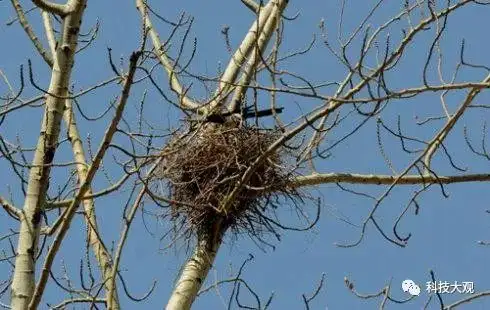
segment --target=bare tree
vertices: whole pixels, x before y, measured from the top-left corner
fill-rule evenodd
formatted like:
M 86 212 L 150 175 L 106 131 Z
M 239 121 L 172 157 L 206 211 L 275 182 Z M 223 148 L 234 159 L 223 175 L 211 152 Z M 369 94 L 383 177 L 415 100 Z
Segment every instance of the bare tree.
M 475 6 L 487 9 L 488 1 L 467 0 L 449 1 L 400 1 L 400 11 L 380 22 L 376 17 L 389 1 L 378 0 L 353 27 L 346 27 L 345 1 L 340 1 L 340 14 L 336 16 L 337 38 L 322 19 L 317 35 L 303 50 L 283 52 L 284 41 L 288 39 L 287 24 L 294 24 L 298 16 L 289 14 L 287 0 L 241 0 L 244 13 L 250 14 L 251 27 L 235 49 L 228 26 L 221 31 L 230 58 L 224 70 L 212 76 L 194 72 L 193 61 L 200 48 L 191 39 L 194 18 L 184 13 L 172 21 L 145 0 L 135 0 L 141 36 L 130 39 L 134 46 L 132 54 L 115 62 L 112 50 L 97 52 L 113 76 L 78 89 L 77 67 L 93 65 L 82 56 L 94 47 L 100 29 L 98 23 L 86 32 L 87 0 L 68 0 L 62 4 L 45 0 L 33 0 L 34 7 L 27 9 L 29 1 L 11 0 L 14 16 L 8 25 L 21 26 L 39 56 L 20 65 L 18 82 L 13 82 L 12 73 L 1 71 L 0 135 L 1 169 L 19 182 L 0 194 L 0 204 L 17 228 L 3 229 L 3 280 L 0 284 L 0 297 L 8 301 L 2 307 L 14 309 L 39 309 L 51 286 L 65 292 L 66 298 L 50 308 L 61 309 L 78 304 L 93 308 L 120 309 L 123 296 L 137 303 L 146 300 L 154 286 L 141 298 L 133 297 L 121 272 L 121 260 L 135 215 L 152 213 L 155 221 L 162 222 L 169 245 L 188 247 L 191 256 L 183 263 L 165 309 L 190 309 L 196 297 L 227 284 L 233 285 L 227 307 L 234 302 L 240 308 L 267 309 L 272 302 L 272 296 L 263 301 L 242 275 L 248 259 L 233 277 L 203 287 L 224 239 L 245 233 L 260 247 L 266 247 L 285 230 L 306 231 L 314 227 L 324 206 L 313 190 L 319 185 L 334 184 L 343 192 L 370 199 L 370 210 L 360 225 L 359 239 L 339 245 L 353 248 L 361 243 L 368 227 L 373 226 L 387 241 L 404 248 L 410 239 L 399 231 L 398 224 L 413 209 L 417 214 L 422 193 L 437 187 L 446 196 L 446 184 L 490 181 L 488 170 L 472 172 L 458 163 L 449 138 L 461 130 L 467 153 L 488 164 L 490 156 L 486 148 L 487 128 L 484 122 L 478 147 L 467 129 L 460 124 L 471 109 L 487 113 L 489 106 L 477 100 L 490 85 L 490 67 L 467 60 L 463 40 L 452 75 L 447 79 L 443 62 L 442 43 L 453 15 Z M 352 171 L 323 172 L 321 167 L 340 146 L 373 127 L 376 139 L 369 147 L 378 149 L 391 174 L 364 174 Z M 346 74 L 329 82 L 315 82 L 311 77 L 290 71 L 287 65 L 297 58 L 308 58 L 315 48 L 323 49 Z M 415 188 L 389 233 L 380 222 L 378 212 L 394 189 L 403 186 Z M 106 237 L 95 212 L 109 207 L 106 197 L 112 197 L 123 210 L 119 236 Z M 424 98 L 440 99 L 440 114 L 408 123 L 392 107 L 405 102 L 416 105 L 419 118 L 426 117 Z M 62 276 L 56 276 L 55 263 L 62 259 L 64 251 L 80 250 L 77 244 L 66 241 L 73 231 L 86 231 L 80 269 L 60 263 Z M 25 135 L 16 136 L 14 124 L 24 121 L 34 111 L 43 117 L 34 146 Z M 347 278 L 347 288 L 360 298 L 382 298 L 380 309 L 389 302 L 406 303 L 391 296 L 389 284 L 376 294 L 362 295 Z M 421 75 L 401 83 L 394 77 L 402 75 L 407 61 L 421 67 Z M 324 274 L 317 285 L 301 296 L 306 310 L 324 288 Z M 168 118 L 183 118 L 164 125 L 151 114 L 165 102 Z M 287 207 L 299 216 L 297 226 L 280 220 Z M 258 305 L 245 307 L 240 300 L 240 290 L 248 290 Z M 483 292 L 447 307 L 439 296 L 441 308 L 449 309 L 490 294 Z M 428 49 L 423 58 L 412 59 L 411 50 L 416 46 Z M 114 100 L 96 95 L 103 89 L 117 94 Z M 86 98 L 96 98 L 97 106 L 87 107 Z M 362 188 L 374 184 L 378 191 L 376 195 Z M 290 101 L 301 100 L 309 103 L 295 107 Z M 119 215 L 104 220 L 121 221 Z M 384 143 L 387 137 L 400 143 Z M 78 284 L 71 278 L 79 272 Z M 21 206 L 13 201 L 23 199 Z

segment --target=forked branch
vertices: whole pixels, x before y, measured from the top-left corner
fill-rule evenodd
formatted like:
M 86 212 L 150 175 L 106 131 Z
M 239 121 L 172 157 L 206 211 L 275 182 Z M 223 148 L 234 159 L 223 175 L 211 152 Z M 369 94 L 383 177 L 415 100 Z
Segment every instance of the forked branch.
M 168 74 L 170 86 L 173 91 L 178 95 L 180 104 L 183 109 L 190 110 L 200 111 L 200 105 L 188 97 L 184 89 L 179 81 L 174 69 L 175 67 L 166 54 L 165 47 L 161 42 L 160 38 L 152 23 L 151 19 L 150 19 L 146 1 L 144 0 L 136 0 L 136 6 L 142 18 L 145 29 L 149 34 L 151 39 L 157 56 L 160 62 Z

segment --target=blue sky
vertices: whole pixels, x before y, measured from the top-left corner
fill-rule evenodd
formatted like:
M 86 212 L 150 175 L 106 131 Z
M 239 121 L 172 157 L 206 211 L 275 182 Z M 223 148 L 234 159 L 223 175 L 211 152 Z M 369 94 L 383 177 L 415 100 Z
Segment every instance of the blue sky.
M 488 248 L 477 244 L 478 240 L 489 240 L 489 184 L 447 185 L 448 199 L 436 185 L 420 199 L 420 212 L 416 217 L 412 209 L 400 224 L 400 232 L 413 234 L 406 248 L 401 248 L 389 243 L 370 224 L 362 244 L 353 248 L 339 248 L 334 244 L 356 241 L 361 230 L 338 219 L 345 218 L 358 226 L 371 209 L 373 202 L 341 191 L 335 184 L 306 189 L 322 201 L 321 220 L 311 232 L 283 232 L 281 242 L 273 241 L 275 249 L 260 250 L 245 235 L 227 239 L 207 280 L 229 278 L 252 253 L 255 259 L 247 265 L 243 276 L 259 295 L 263 303 L 274 293 L 271 309 L 303 309 L 301 294 L 311 294 L 324 272 L 326 276 L 325 284 L 310 309 L 375 309 L 381 300 L 362 300 L 352 295 L 343 283 L 347 276 L 361 293 L 377 292 L 391 281 L 393 296 L 400 299 L 409 297 L 401 289 L 401 282 L 408 278 L 425 287 L 425 282 L 430 280 L 429 270 L 434 270 L 439 281 L 474 281 L 477 292 L 490 289 L 487 273 Z M 140 297 L 157 280 L 155 292 L 141 306 L 123 298 L 124 308 L 156 309 L 165 304 L 181 264 L 188 255 L 182 242 L 168 249 L 169 240 L 159 240 L 169 226 L 148 214 L 161 212 L 148 202 L 132 228 L 122 260 L 121 269 L 130 291 Z M 231 45 L 236 48 L 255 17 L 238 1 L 204 1 L 182 1 L 175 4 L 165 1 L 153 7 L 167 18 L 175 21 L 183 11 L 195 18 L 190 38 L 197 37 L 197 52 L 191 67 L 192 72 L 212 75 L 228 63 L 229 56 L 221 34 L 223 26 L 230 26 Z M 106 47 L 112 48 L 115 59 L 126 59 L 139 45 L 140 19 L 132 1 L 89 1 L 84 24 L 86 30 L 100 19 L 100 32 L 94 45 L 77 56 L 72 79 L 76 89 L 85 88 L 112 76 L 106 55 Z M 484 40 L 488 11 L 486 7 L 468 6 L 450 18 L 448 30 L 441 44 L 444 53 L 443 70 L 449 78 L 458 60 L 461 40 L 466 39 L 466 57 L 476 63 L 488 64 L 488 41 Z M 322 172 L 391 173 L 380 155 L 376 134 L 376 120 L 372 119 L 363 130 L 334 149 L 330 158 L 319 163 L 317 168 Z M 335 41 L 339 20 L 340 3 L 336 1 L 291 1 L 285 14 L 289 16 L 301 12 L 296 21 L 286 22 L 282 54 L 304 48 L 318 31 L 318 23 L 323 18 L 328 32 Z M 0 38 L 3 46 L 0 50 L 0 69 L 8 75 L 14 85 L 18 85 L 18 67 L 32 58 L 36 82 L 47 87 L 50 75 L 18 24 L 8 27 L 4 24 L 14 15 L 10 2 L 0 1 Z M 438 95 L 429 94 L 408 100 L 390 102 L 381 117 L 394 129 L 398 115 L 409 133 L 428 140 L 442 126 L 440 121 L 428 126 L 415 126 L 415 119 L 442 115 Z M 470 173 L 488 173 L 490 164 L 470 152 L 463 139 L 463 126 L 468 126 L 469 135 L 478 145 L 483 123 L 490 120 L 489 114 L 482 109 L 470 109 L 448 138 L 447 145 L 456 162 Z M 347 73 L 319 41 L 310 53 L 285 63 L 283 68 L 304 76 L 315 82 L 340 81 Z M 429 29 L 410 47 L 398 70 L 387 76 L 393 88 L 421 85 L 422 68 L 434 31 Z M 0 134 L 13 141 L 18 135 L 25 146 L 32 146 L 37 139 L 42 111 L 38 107 L 15 112 L 0 128 Z M 123 192 L 96 201 L 102 234 L 108 245 L 117 242 L 125 200 L 129 194 L 127 186 Z M 77 217 L 57 259 L 55 271 L 60 273 L 62 260 L 69 266 L 69 275 L 77 282 L 79 261 L 83 254 L 84 234 L 82 218 Z M 397 187 L 376 212 L 379 223 L 389 235 L 394 222 L 418 187 Z M 184 117 L 150 89 L 146 117 L 161 128 L 176 126 L 176 119 Z M 80 105 L 91 115 L 98 115 L 119 92 L 118 84 L 80 98 Z M 0 163 L 0 194 L 10 198 L 9 187 L 15 204 L 22 205 L 23 199 L 19 184 L 4 160 Z M 353 30 L 375 1 L 346 1 L 344 31 Z M 285 107 L 284 118 L 295 119 L 301 109 L 307 111 L 319 103 L 302 98 L 282 96 L 279 104 Z M 401 172 L 413 157 L 403 153 L 397 139 L 383 134 L 384 144 L 397 170 Z M 195 309 L 223 309 L 221 297 L 227 302 L 230 286 L 221 286 L 219 295 L 214 291 L 206 294 L 195 303 Z M 98 122 L 79 121 L 83 138 L 89 136 L 95 149 L 109 121 L 107 117 Z M 387 1 L 372 17 L 372 28 L 379 26 L 402 9 L 403 1 Z M 134 89 L 124 118 L 134 125 L 137 106 L 145 85 Z M 429 297 L 424 290 L 419 297 L 405 305 L 390 305 L 388 309 L 420 309 Z M 439 174 L 458 174 L 440 153 L 433 163 Z M 331 134 L 333 141 L 353 127 L 360 118 L 353 117 Z M 54 304 L 65 297 L 57 289 L 48 289 L 45 301 Z M 5 214 L 0 212 L 0 226 L 2 233 L 17 226 Z M 466 69 L 459 79 L 477 81 L 485 72 Z M 385 189 L 372 186 L 349 186 L 353 189 L 379 195 Z M 461 309 L 489 309 L 490 301 L 481 299 Z M 115 180 L 121 172 L 109 159 L 105 171 Z M 43 39 L 38 11 L 29 15 L 39 36 Z M 453 112 L 463 96 L 461 92 L 447 97 Z M 56 160 L 70 161 L 70 149 L 65 147 L 58 151 Z M 166 78 L 162 70 L 154 75 L 170 95 Z M 108 180 L 101 172 L 93 187 L 102 189 Z M 67 170 L 53 169 L 53 180 L 66 177 Z M 400 28 L 396 26 L 391 34 L 394 46 L 400 38 Z M 155 22 L 163 39 L 169 31 L 168 26 Z M 446 304 L 466 296 L 456 294 L 444 296 Z M 293 221 L 295 216 L 284 209 L 280 215 L 287 221 Z M 0 268 L 0 280 L 8 276 L 8 267 L 4 263 Z M 196 86 L 192 94 L 199 99 L 205 97 L 204 91 Z M 482 93 L 476 103 L 486 104 L 489 95 Z M 241 301 L 253 303 L 252 297 L 243 292 Z M 27 98 L 37 93 L 30 86 L 23 96 Z M 428 309 L 438 309 L 437 301 L 433 300 Z M 5 84 L 0 82 L 0 94 L 6 92 Z M 30 1 L 23 1 L 25 9 L 31 6 Z M 357 54 L 355 47 L 350 54 L 353 59 Z M 332 89 L 325 89 L 325 95 L 332 95 Z M 193 45 L 187 44 L 187 57 Z M 124 137 L 117 137 L 119 143 L 124 144 Z

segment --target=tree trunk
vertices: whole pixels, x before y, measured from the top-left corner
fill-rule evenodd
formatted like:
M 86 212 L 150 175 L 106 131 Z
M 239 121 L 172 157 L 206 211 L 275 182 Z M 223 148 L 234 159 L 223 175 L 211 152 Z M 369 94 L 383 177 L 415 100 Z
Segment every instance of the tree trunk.
M 115 281 L 111 281 L 113 265 L 111 256 L 101 239 L 97 223 L 95 209 L 95 204 L 93 198 L 83 200 L 83 205 L 85 213 L 85 219 L 87 227 L 87 239 L 92 249 L 101 271 L 106 293 L 106 297 L 110 295 L 113 300 L 108 304 L 111 304 L 113 310 L 119 310 L 119 305 L 117 291 L 114 286 Z M 79 178 L 79 184 L 82 184 L 86 179 L 88 167 L 81 140 L 79 135 L 77 125 L 72 110 L 71 99 L 66 100 L 66 109 L 64 115 L 64 120 L 68 129 L 68 135 L 71 142 L 75 160 L 77 163 L 77 171 Z M 84 196 L 92 196 L 92 189 L 89 187 Z
M 11 308 L 15 310 L 27 309 L 33 295 L 35 287 L 35 263 L 38 250 L 38 242 L 42 216 L 49 180 L 50 170 L 57 146 L 61 121 L 64 109 L 65 98 L 68 94 L 68 90 L 78 38 L 81 21 L 86 2 L 85 0 L 70 1 L 72 12 L 64 18 L 62 36 L 60 43 L 56 51 L 49 88 L 45 104 L 45 112 L 42 122 L 40 134 L 29 174 L 26 197 L 20 220 L 20 226 L 14 271 L 11 288 Z
M 190 259 L 185 264 L 165 310 L 187 310 L 191 308 L 191 306 L 195 299 L 206 278 L 209 271 L 212 266 L 218 250 L 221 244 L 225 229 L 223 229 L 220 223 L 216 223 L 209 233 L 205 233 L 198 237 L 198 241 L 194 252 Z

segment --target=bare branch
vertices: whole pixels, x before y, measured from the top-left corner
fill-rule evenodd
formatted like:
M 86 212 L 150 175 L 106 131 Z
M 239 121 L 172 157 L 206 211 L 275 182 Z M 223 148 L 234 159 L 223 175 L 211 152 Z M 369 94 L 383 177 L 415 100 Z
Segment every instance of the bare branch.
M 308 296 L 307 298 L 306 294 L 302 294 L 303 301 L 305 305 L 305 309 L 308 310 L 310 309 L 310 302 L 312 302 L 319 294 L 324 285 L 325 278 L 325 274 L 323 273 L 319 283 L 314 291 L 309 298 Z
M 146 1 L 142 0 L 136 0 L 136 6 L 142 18 L 145 29 L 149 34 L 156 52 L 158 58 L 160 62 L 167 72 L 171 88 L 179 97 L 179 102 L 184 109 L 199 110 L 201 106 L 186 95 L 186 92 L 181 85 L 175 72 L 175 66 L 172 64 L 165 51 L 165 46 L 161 42 L 159 36 L 152 23 L 148 13 Z
M 75 213 L 77 207 L 90 185 L 109 146 L 111 140 L 116 131 L 117 126 L 122 116 L 123 111 L 127 101 L 133 81 L 134 74 L 136 70 L 137 62 L 142 52 L 136 52 L 131 55 L 130 62 L 130 68 L 124 84 L 122 94 L 119 103 L 116 108 L 116 113 L 109 126 L 103 139 L 99 149 L 91 165 L 88 170 L 85 178 L 75 198 L 70 206 L 66 209 L 62 216 L 63 221 L 56 237 L 46 256 L 45 262 L 42 269 L 41 275 L 35 290 L 31 301 L 29 305 L 29 309 L 35 310 L 39 303 L 43 294 L 54 259 L 68 230 L 71 221 Z
M 56 48 L 57 42 L 55 37 L 54 30 L 50 13 L 47 12 L 43 10 L 41 13 L 42 15 L 43 23 L 45 31 L 52 57 L 56 56 Z
M 427 169 L 430 168 L 431 160 L 436 151 L 442 143 L 454 126 L 464 113 L 464 112 L 470 105 L 474 100 L 477 95 L 481 92 L 481 88 L 473 88 L 467 95 L 462 104 L 458 109 L 448 120 L 442 131 L 436 136 L 436 140 L 432 141 L 425 155 L 424 160 L 424 164 Z M 484 84 L 490 82 L 490 73 L 483 81 Z
M 111 284 L 115 286 L 115 283 L 110 281 L 109 277 L 112 275 L 112 270 L 113 268 L 111 255 L 104 244 L 100 236 L 100 231 L 98 227 L 95 211 L 95 203 L 93 198 L 83 199 L 82 202 L 84 206 L 87 229 L 87 235 L 88 243 L 92 246 L 94 254 L 96 258 L 102 273 L 105 286 L 106 292 L 115 291 L 111 295 L 110 299 L 115 299 L 111 302 L 112 308 L 110 309 L 116 310 L 120 308 L 116 288 L 111 286 Z M 82 141 L 80 137 L 74 116 L 70 99 L 66 101 L 66 107 L 64 115 L 64 120 L 68 128 L 68 134 L 72 147 L 75 161 L 82 163 L 77 165 L 77 172 L 81 183 L 87 178 L 87 161 L 85 157 Z M 92 195 L 92 190 L 90 185 L 85 194 L 88 196 Z
M 270 0 L 266 6 L 259 11 L 257 20 L 252 25 L 247 34 L 240 45 L 232 56 L 224 72 L 221 77 L 219 85 L 216 94 L 217 99 L 209 106 L 211 110 L 222 103 L 221 101 L 228 95 L 231 87 L 230 83 L 233 83 L 238 75 L 242 66 L 251 52 L 254 45 L 257 40 L 257 36 L 260 35 L 259 30 L 264 28 L 264 26 L 270 17 L 274 7 L 279 4 L 275 2 L 280 1 L 281 6 L 286 2 L 281 0 Z
M 70 7 L 66 4 L 60 4 L 51 2 L 47 0 L 32 0 L 33 3 L 43 10 L 61 16 L 59 17 L 63 17 L 70 13 Z
M 52 67 L 54 62 L 52 56 L 55 54 L 50 55 L 42 45 L 39 39 L 34 32 L 25 15 L 23 9 L 18 0 L 10 0 L 17 14 L 19 22 L 39 53 L 43 58 L 48 65 L 48 66 Z
M 2 197 L 0 195 L 0 205 L 9 213 L 15 216 L 19 219 L 21 216 L 21 210 L 16 207 L 11 203 Z
M 45 111 L 37 145 L 32 162 L 32 167 L 29 172 L 29 178 L 26 198 L 24 204 L 21 220 L 17 248 L 17 254 L 11 288 L 12 299 L 11 304 L 14 309 L 27 309 L 34 294 L 35 282 L 36 259 L 38 247 L 38 242 L 42 217 L 42 211 L 48 188 L 51 166 L 58 144 L 61 120 L 64 108 L 64 101 L 56 97 L 67 95 L 78 38 L 78 32 L 85 7 L 85 0 L 69 1 L 73 5 L 71 14 L 64 18 L 60 46 L 60 52 L 54 60 L 53 68 L 57 69 L 52 71 L 49 92 L 55 96 L 46 96 Z M 39 302 L 40 296 L 37 296 L 37 303 Z
M 103 196 L 111 193 L 121 188 L 122 185 L 128 180 L 131 175 L 129 172 L 122 177 L 115 183 L 109 187 L 99 191 L 95 193 L 87 194 L 82 197 L 82 200 L 89 200 Z M 60 208 L 64 208 L 68 207 L 73 203 L 73 199 L 67 199 L 67 200 L 47 202 L 45 208 L 46 210 L 50 210 Z
M 255 48 L 253 50 L 240 80 L 238 83 L 240 85 L 235 90 L 232 100 L 228 108 L 229 111 L 236 111 L 243 99 L 253 75 L 253 73 L 257 68 L 260 59 L 262 59 L 261 55 L 264 51 L 270 39 L 280 20 L 282 13 L 286 6 L 286 2 L 283 0 L 282 5 L 274 6 L 266 22 L 263 26 L 263 28 L 259 28 L 260 34 L 257 39 Z
M 65 309 L 68 305 L 89 303 L 90 304 L 98 303 L 103 304 L 107 302 L 103 299 L 99 298 L 73 298 L 64 301 L 56 305 L 51 307 L 50 309 Z
M 242 3 L 255 13 L 258 14 L 260 8 L 259 4 L 258 4 L 253 0 L 241 0 Z
M 466 304 L 471 302 L 477 299 L 484 297 L 490 296 L 490 291 L 483 291 L 485 292 L 476 293 L 469 296 L 444 307 L 444 310 L 449 310 L 454 309 L 463 304 Z
M 314 174 L 306 176 L 300 176 L 291 181 L 290 187 L 295 187 L 310 186 L 329 183 L 348 183 L 355 184 L 378 185 L 390 185 L 394 183 L 401 185 L 430 184 L 446 184 L 470 182 L 481 182 L 490 181 L 490 174 L 475 174 L 446 176 L 436 176 L 432 174 L 422 175 L 405 175 L 401 176 L 389 175 L 368 175 L 344 173 L 329 173 L 325 174 Z

